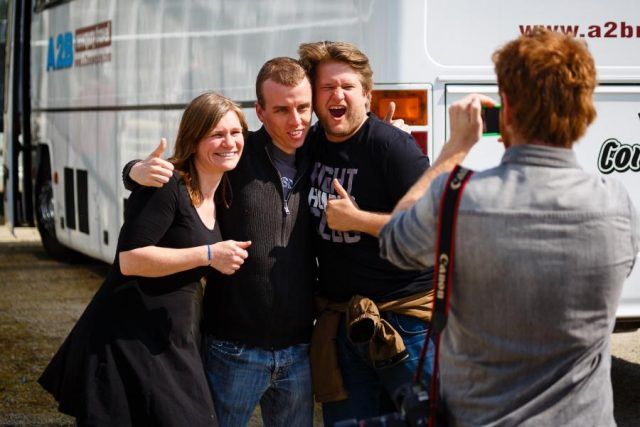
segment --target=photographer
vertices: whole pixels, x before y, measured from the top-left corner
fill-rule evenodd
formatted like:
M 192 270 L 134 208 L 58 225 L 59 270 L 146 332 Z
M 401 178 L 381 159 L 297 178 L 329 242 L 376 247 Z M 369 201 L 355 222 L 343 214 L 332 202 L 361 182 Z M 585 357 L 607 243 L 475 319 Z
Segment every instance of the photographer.
M 619 183 L 587 174 L 579 166 L 572 148 L 596 116 L 592 98 L 596 82 L 594 62 L 583 41 L 543 29 L 509 42 L 493 55 L 502 104 L 501 133 L 506 150 L 499 167 L 473 174 L 462 194 L 456 223 L 455 256 L 448 321 L 440 341 L 440 389 L 449 425 L 573 425 L 614 426 L 609 342 L 621 288 L 634 263 L 640 235 L 637 214 L 625 189 Z M 399 203 L 394 216 L 380 233 L 381 255 L 399 267 L 417 269 L 433 265 L 439 202 L 447 176 L 441 175 L 432 182 L 435 173 L 428 171 Z M 442 153 L 457 152 L 448 158 L 461 160 L 482 135 L 481 104 L 489 102 L 478 95 L 471 95 L 451 108 L 451 138 Z

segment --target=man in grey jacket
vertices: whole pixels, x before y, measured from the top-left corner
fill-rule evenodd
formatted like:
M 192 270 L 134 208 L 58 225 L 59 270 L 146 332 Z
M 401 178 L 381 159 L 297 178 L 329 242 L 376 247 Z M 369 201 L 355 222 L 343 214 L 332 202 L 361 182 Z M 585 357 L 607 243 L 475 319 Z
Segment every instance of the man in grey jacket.
M 584 43 L 571 37 L 541 29 L 512 41 L 493 54 L 502 103 L 501 132 L 506 151 L 499 166 L 473 175 L 462 194 L 457 222 L 456 249 L 448 321 L 441 343 L 440 387 L 449 425 L 614 426 L 609 341 L 623 282 L 631 271 L 638 249 L 640 230 L 637 214 L 625 189 L 619 183 L 587 174 L 578 165 L 572 147 L 596 116 L 592 96 L 596 83 L 594 62 Z M 447 177 L 432 170 L 425 174 L 399 204 L 391 221 L 381 230 L 381 255 L 400 267 L 416 269 L 433 265 L 439 200 Z M 433 166 L 441 171 L 450 169 L 456 158 L 459 162 L 482 135 L 481 104 L 491 101 L 473 94 L 451 108 L 451 139 L 444 150 L 450 156 Z

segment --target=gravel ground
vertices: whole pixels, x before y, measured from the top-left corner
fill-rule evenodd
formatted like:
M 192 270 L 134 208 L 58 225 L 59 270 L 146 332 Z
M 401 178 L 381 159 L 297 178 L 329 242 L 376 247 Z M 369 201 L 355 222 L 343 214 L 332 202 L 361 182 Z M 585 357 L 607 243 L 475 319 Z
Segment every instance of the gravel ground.
M 10 234 L 6 227 L 0 227 L 0 425 L 73 425 L 73 419 L 58 413 L 53 399 L 39 387 L 36 381 L 40 373 L 83 310 L 85 306 L 104 278 L 108 269 L 106 264 L 95 262 L 74 265 L 53 260 L 45 253 L 34 229 L 27 228 L 17 229 L 15 236 Z M 612 376 L 614 388 L 615 418 L 620 427 L 635 427 L 640 425 L 640 331 L 614 334 L 612 341 Z M 251 422 L 251 427 L 260 425 L 258 411 Z M 320 425 L 319 408 L 316 408 L 316 425 Z

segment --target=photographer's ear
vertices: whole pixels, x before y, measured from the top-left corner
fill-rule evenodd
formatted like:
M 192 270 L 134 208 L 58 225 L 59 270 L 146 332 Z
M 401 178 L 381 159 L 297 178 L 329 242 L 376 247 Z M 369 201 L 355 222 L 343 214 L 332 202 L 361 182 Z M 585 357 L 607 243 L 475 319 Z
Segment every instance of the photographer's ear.
M 510 104 L 508 98 L 505 93 L 501 92 L 500 94 L 501 102 L 501 112 L 500 123 L 506 127 L 510 126 L 511 122 L 511 113 Z
M 512 119 L 511 116 L 512 112 L 508 98 L 504 92 L 500 92 L 501 105 L 499 121 L 500 131 L 500 136 L 498 141 L 503 143 L 506 149 L 511 145 L 512 140 L 510 132 Z

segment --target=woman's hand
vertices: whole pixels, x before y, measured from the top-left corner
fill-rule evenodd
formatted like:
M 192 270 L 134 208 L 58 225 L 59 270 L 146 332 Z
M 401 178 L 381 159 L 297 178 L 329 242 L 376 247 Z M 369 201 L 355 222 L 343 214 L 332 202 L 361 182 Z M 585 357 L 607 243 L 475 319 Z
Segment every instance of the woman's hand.
M 227 240 L 211 245 L 212 257 L 210 266 L 224 274 L 230 275 L 238 270 L 248 256 L 247 248 L 251 245 L 251 241 L 239 242 L 231 240 Z

